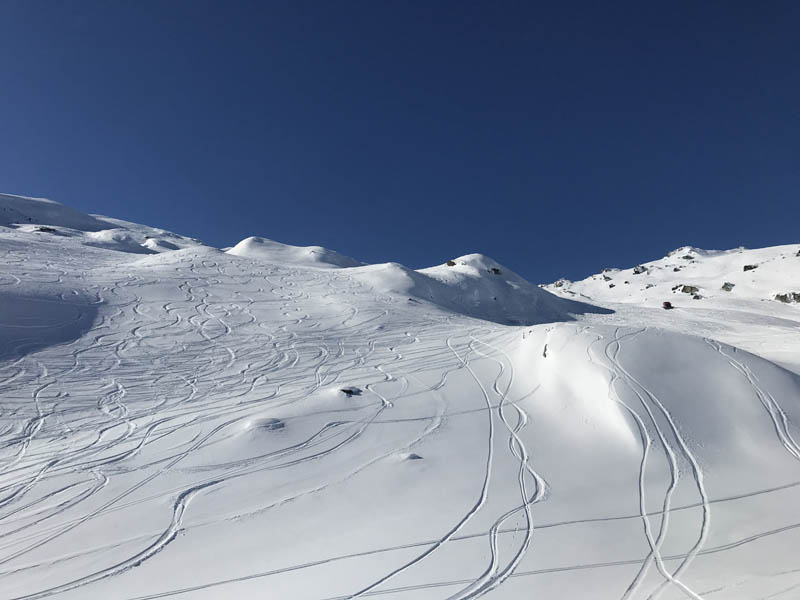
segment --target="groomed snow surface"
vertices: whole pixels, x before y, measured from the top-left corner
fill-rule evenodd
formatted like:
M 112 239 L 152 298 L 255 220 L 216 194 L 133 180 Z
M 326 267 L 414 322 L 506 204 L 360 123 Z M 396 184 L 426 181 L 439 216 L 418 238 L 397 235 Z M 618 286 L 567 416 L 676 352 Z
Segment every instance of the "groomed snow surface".
M 3 195 L 0 206 L 0 597 L 116 600 L 266 598 L 287 600 L 533 598 L 610 599 L 787 599 L 800 597 L 800 306 L 774 295 L 800 291 L 800 245 L 714 253 L 688 248 L 655 262 L 541 289 L 483 255 L 468 255 L 419 272 L 395 263 L 369 266 L 324 248 L 290 246 L 250 237 L 226 252 L 164 230 L 81 213 L 49 201 Z

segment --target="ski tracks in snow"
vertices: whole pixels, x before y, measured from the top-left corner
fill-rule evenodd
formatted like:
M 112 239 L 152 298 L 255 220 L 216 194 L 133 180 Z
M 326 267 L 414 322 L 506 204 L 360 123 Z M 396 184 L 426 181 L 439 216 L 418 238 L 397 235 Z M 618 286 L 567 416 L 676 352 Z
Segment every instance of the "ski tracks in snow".
M 643 385 L 625 369 L 618 356 L 624 340 L 631 340 L 644 333 L 646 329 L 620 335 L 617 328 L 613 339 L 606 344 L 604 353 L 612 372 L 611 388 L 618 381 L 624 384 L 637 398 L 644 414 L 640 415 L 628 404 L 622 401 L 617 393 L 615 400 L 620 403 L 633 418 L 639 431 L 642 445 L 642 459 L 640 464 L 639 481 L 640 506 L 644 530 L 650 551 L 633 580 L 624 593 L 623 600 L 633 597 L 642 583 L 652 563 L 665 580 L 647 596 L 648 600 L 655 600 L 663 593 L 667 585 L 674 585 L 690 598 L 700 599 L 699 595 L 679 579 L 703 547 L 709 533 L 711 510 L 709 500 L 704 484 L 703 473 L 695 456 L 669 411 L 656 395 Z M 668 533 L 673 494 L 680 482 L 681 473 L 678 457 L 679 453 L 690 466 L 693 482 L 698 493 L 702 510 L 702 517 L 697 540 L 673 571 L 665 565 L 661 549 Z M 654 536 L 646 504 L 646 472 L 650 449 L 656 440 L 648 434 L 648 425 L 652 428 L 668 463 L 670 479 L 664 496 L 658 533 Z

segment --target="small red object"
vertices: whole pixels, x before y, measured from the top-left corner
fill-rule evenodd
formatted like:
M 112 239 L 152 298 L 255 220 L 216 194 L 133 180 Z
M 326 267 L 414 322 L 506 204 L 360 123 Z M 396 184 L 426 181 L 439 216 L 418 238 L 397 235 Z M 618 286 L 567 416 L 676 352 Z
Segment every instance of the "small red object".
M 673 305 L 668 301 L 664 301 L 662 305 L 664 309 L 672 309 L 673 307 Z

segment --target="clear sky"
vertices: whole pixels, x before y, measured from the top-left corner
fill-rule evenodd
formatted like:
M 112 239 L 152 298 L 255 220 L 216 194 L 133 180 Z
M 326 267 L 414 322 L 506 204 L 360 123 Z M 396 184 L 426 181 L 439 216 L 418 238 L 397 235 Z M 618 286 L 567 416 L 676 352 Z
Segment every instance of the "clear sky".
M 688 243 L 709 249 L 800 242 L 800 2 L 741 2 L 432 2 L 424 1 L 152 2 L 0 0 L 0 191 L 53 198 L 80 209 L 167 228 L 222 247 L 254 234 L 293 244 L 328 246 L 368 262 L 392 260 L 422 268 L 468 252 L 484 252 L 535 282 L 582 277 L 608 266 L 631 266 Z

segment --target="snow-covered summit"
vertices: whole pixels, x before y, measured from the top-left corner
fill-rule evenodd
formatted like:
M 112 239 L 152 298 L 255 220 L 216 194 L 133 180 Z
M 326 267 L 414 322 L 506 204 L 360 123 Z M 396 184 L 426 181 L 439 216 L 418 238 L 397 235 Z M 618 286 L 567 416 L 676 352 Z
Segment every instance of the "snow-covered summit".
M 324 268 L 331 268 L 354 267 L 362 264 L 357 260 L 321 246 L 296 246 L 285 244 L 261 237 L 253 236 L 241 241 L 226 251 L 231 255 L 280 264 L 302 266 L 310 266 Z
M 493 322 L 514 325 L 528 325 L 545 322 L 571 320 L 573 315 L 603 310 L 586 304 L 562 299 L 532 284 L 517 274 L 488 257 L 480 254 L 470 254 L 448 261 L 444 264 L 418 270 L 412 270 L 398 263 L 370 265 L 349 270 L 351 275 L 381 293 L 406 297 L 413 302 L 427 302 L 452 312 Z
M 0 194 L 0 226 L 8 226 L 13 224 L 26 225 L 40 225 L 49 226 L 56 225 L 83 231 L 97 231 L 108 227 L 108 225 L 94 217 L 52 200 L 7 194 Z
M 606 269 L 581 281 L 573 282 L 563 279 L 543 287 L 555 293 L 599 302 L 622 303 L 656 306 L 667 300 L 681 305 L 694 304 L 698 307 L 709 305 L 732 305 L 746 301 L 759 301 L 798 302 L 792 294 L 800 293 L 800 243 L 759 249 L 705 250 L 687 246 L 676 249 L 663 258 L 624 269 Z
M 132 254 L 149 254 L 203 245 L 199 240 L 170 232 L 166 230 L 99 215 L 89 215 L 53 200 L 6 194 L 0 194 L 0 230 L 9 229 L 25 234 L 34 234 L 42 241 L 60 238 L 58 244 L 77 245 Z

